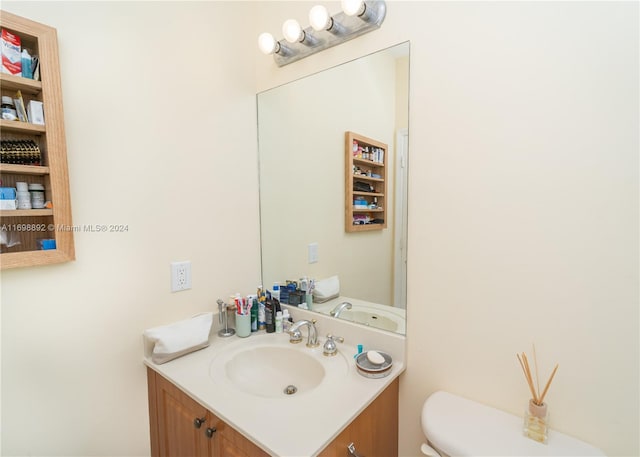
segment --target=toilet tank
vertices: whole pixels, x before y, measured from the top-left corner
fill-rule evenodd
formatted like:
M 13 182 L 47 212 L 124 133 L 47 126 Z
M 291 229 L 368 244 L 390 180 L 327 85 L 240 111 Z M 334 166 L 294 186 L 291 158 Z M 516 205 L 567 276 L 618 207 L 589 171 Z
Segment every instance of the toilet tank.
M 543 444 L 525 437 L 522 432 L 523 418 L 481 404 L 444 391 L 439 391 L 432 394 L 424 403 L 421 417 L 422 429 L 431 446 L 441 453 L 452 456 L 602 456 L 606 454 L 589 444 L 554 430 L 549 430 L 547 444 Z

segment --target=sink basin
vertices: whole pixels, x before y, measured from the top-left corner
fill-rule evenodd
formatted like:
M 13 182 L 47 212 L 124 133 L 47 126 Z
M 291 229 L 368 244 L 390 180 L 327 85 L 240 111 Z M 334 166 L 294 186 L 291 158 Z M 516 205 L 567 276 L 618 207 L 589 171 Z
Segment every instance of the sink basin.
M 226 375 L 237 388 L 251 394 L 268 397 L 278 397 L 283 395 L 284 389 L 290 386 L 294 386 L 296 391 L 303 392 L 311 390 L 320 384 L 325 375 L 325 370 L 321 363 L 311 356 L 293 348 L 279 347 L 257 347 L 239 352 L 225 364 Z
M 344 356 L 327 357 L 322 355 L 322 348 L 309 349 L 303 344 L 288 344 L 288 336 L 256 335 L 239 341 L 223 353 L 213 359 L 210 366 L 210 375 L 214 382 L 227 385 L 244 393 L 267 398 L 280 398 L 292 395 L 296 397 L 312 391 L 333 378 L 346 375 L 348 367 Z
M 392 331 L 398 331 L 398 323 L 389 318 L 375 313 L 364 311 L 360 311 L 344 310 L 339 317 L 343 319 L 381 329 Z

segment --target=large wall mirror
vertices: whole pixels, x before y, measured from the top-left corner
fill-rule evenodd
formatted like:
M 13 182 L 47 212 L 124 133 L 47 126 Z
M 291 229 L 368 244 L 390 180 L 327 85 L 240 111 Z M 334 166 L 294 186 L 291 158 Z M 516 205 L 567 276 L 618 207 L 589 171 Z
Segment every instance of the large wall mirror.
M 406 258 L 409 59 L 409 42 L 392 47 L 258 94 L 259 159 L 262 278 L 264 287 L 270 289 L 276 281 L 282 286 L 288 280 L 298 281 L 302 277 L 315 278 L 317 295 L 311 307 L 313 311 L 329 314 L 338 311 L 338 318 L 404 334 L 406 327 Z M 385 229 L 350 233 L 345 231 L 345 173 L 353 173 L 345 168 L 345 134 L 347 130 L 389 145 L 385 163 L 388 194 L 385 198 L 387 221 Z

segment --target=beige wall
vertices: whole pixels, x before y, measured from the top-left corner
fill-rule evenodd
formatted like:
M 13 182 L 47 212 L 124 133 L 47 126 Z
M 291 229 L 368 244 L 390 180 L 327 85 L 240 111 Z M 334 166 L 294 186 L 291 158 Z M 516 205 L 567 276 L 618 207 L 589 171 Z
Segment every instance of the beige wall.
M 410 77 L 409 73 L 410 63 L 409 55 L 405 57 L 401 57 L 396 60 L 396 80 L 397 84 L 396 89 L 396 130 L 408 128 L 409 104 L 409 85 Z
M 597 445 L 611 455 L 638 455 L 638 161 L 638 48 L 637 3 L 391 3 L 382 29 L 282 69 L 256 51 L 255 34 L 264 29 L 278 34 L 282 21 L 292 15 L 305 22 L 309 2 L 108 4 L 3 3 L 3 8 L 59 28 L 74 218 L 76 223 L 129 223 L 128 235 L 77 234 L 77 261 L 66 265 L 2 272 L 2 454 L 141 455 L 148 453 L 146 395 L 140 334 L 146 328 L 212 308 L 216 297 L 253 288 L 258 280 L 257 187 L 248 185 L 247 173 L 255 173 L 255 92 L 405 40 L 411 40 L 409 283 L 408 367 L 401 388 L 401 455 L 417 455 L 420 441 L 419 414 L 425 396 L 442 388 L 520 415 L 528 395 L 515 355 L 535 342 L 541 370 L 547 373 L 556 361 L 561 365 L 548 397 L 554 427 Z M 169 294 L 169 261 L 193 260 L 194 290 Z M 120 52 L 125 39 L 139 42 L 136 55 Z M 190 65 L 172 71 L 171 49 Z M 239 218 L 254 218 L 254 224 L 231 224 Z M 126 77 L 116 64 L 121 58 L 129 70 Z M 189 110 L 191 117 L 176 117 L 175 109 Z M 130 101 L 124 111 L 118 94 Z M 176 164 L 175 158 L 188 158 L 188 165 Z M 228 36 L 243 25 L 248 32 Z M 183 197 L 186 188 L 197 198 Z
M 556 362 L 561 364 L 548 396 L 553 427 L 596 445 L 611 455 L 638 455 L 638 350 L 638 4 L 584 2 L 556 3 L 497 2 L 388 2 L 388 17 L 380 30 L 281 69 L 256 51 L 259 91 L 405 40 L 411 40 L 409 217 L 408 368 L 401 381 L 400 431 L 401 455 L 418 455 L 421 439 L 420 412 L 424 399 L 435 390 L 442 389 L 521 415 L 529 394 L 515 354 L 535 346 L 542 375 L 548 374 Z M 266 3 L 260 12 L 258 30 L 278 33 L 281 22 L 291 16 L 305 23 L 310 2 Z
M 249 4 L 132 2 L 16 3 L 2 1 L 2 8 L 58 28 L 74 223 L 79 224 L 129 224 L 125 234 L 77 233 L 75 263 L 2 272 L 2 455 L 140 456 L 149 454 L 146 384 L 142 357 L 142 331 L 147 328 L 185 318 L 202 311 L 217 309 L 216 298 L 254 290 L 260 279 L 259 256 L 254 64 L 254 35 L 241 33 L 232 43 L 227 39 L 252 12 Z M 170 294 L 170 261 L 192 260 L 193 290 Z M 232 222 L 239 219 L 248 222 L 240 226 Z

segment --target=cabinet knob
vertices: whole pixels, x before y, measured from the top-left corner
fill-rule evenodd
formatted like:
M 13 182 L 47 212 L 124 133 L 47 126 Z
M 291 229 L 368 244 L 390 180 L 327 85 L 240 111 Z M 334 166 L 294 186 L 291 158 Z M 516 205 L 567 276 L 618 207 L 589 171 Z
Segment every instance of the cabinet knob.
M 208 438 L 212 438 L 215 432 L 217 431 L 215 427 L 210 427 L 206 429 L 205 433 Z
M 193 422 L 194 426 L 194 427 L 199 429 L 206 420 L 206 418 L 204 417 L 202 418 L 195 418 Z

